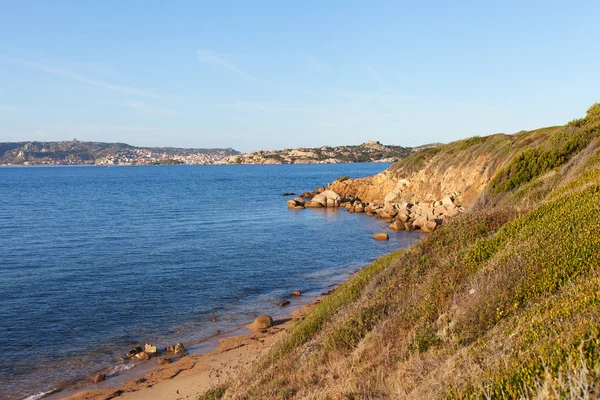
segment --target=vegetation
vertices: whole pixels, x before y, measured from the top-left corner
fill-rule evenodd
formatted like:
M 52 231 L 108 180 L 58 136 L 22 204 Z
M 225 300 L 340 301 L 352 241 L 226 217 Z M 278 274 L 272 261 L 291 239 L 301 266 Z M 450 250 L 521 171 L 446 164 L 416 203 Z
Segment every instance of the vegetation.
M 499 135 L 456 142 L 416 154 L 394 165 L 395 172 L 405 171 L 486 154 L 499 170 L 468 212 L 447 223 L 407 251 L 398 251 L 374 262 L 328 296 L 286 334 L 262 361 L 221 387 L 220 398 L 252 399 L 331 398 L 365 399 L 386 398 L 451 398 L 455 399 L 564 398 L 600 398 L 600 138 L 600 105 L 590 107 L 586 117 L 563 126 L 518 133 L 513 136 Z

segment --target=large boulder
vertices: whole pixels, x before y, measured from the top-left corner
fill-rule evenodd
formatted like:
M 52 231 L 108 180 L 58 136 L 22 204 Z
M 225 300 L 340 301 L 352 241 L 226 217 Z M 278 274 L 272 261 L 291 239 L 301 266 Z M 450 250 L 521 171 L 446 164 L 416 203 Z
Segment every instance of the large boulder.
M 332 190 L 326 190 L 319 194 L 326 196 L 327 199 L 338 200 L 336 201 L 341 201 L 341 197 L 339 194 Z
M 321 193 L 313 197 L 311 201 L 312 202 L 318 203 L 322 205 L 323 206 L 327 206 L 327 200 L 328 200 L 327 196 L 326 196 Z
M 389 240 L 389 236 L 387 233 L 383 232 L 382 233 L 378 233 L 373 236 L 372 238 L 376 240 L 382 241 L 386 241 Z
M 273 320 L 270 316 L 266 315 L 262 315 L 258 317 L 257 317 L 253 323 L 251 327 L 255 330 L 262 330 L 270 328 L 273 324 Z
M 414 222 L 412 223 L 413 227 L 422 229 L 428 221 L 427 217 L 425 216 L 421 216 L 423 217 L 416 218 Z

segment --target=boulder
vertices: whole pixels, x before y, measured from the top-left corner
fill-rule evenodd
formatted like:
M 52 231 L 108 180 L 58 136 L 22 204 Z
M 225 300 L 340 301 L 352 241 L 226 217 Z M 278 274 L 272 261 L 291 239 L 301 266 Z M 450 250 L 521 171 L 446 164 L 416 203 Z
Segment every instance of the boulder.
M 143 352 L 143 350 L 142 348 L 138 346 L 130 350 L 126 355 L 127 358 L 130 358 L 134 356 L 139 353 Z
M 447 210 L 446 215 L 449 217 L 453 217 L 459 214 L 459 212 L 457 208 L 456 207 L 452 207 Z
M 327 204 L 327 198 L 326 196 L 322 194 L 318 194 L 312 198 L 311 202 L 315 202 L 321 204 L 322 206 L 326 206 Z
M 376 214 L 371 211 L 367 211 L 366 210 L 365 215 L 369 216 L 373 216 Z
M 360 213 L 364 212 L 364 206 L 361 204 L 355 206 L 354 210 L 356 213 Z
M 323 204 L 317 202 L 311 201 L 307 203 L 305 203 L 305 207 L 308 208 L 320 208 L 324 207 Z
M 296 197 L 293 199 L 296 203 L 296 204 L 300 205 L 304 205 L 306 203 L 305 200 L 300 197 Z
M 326 202 L 327 207 L 335 207 L 339 206 L 339 200 L 335 200 L 331 198 L 328 198 Z
M 341 200 L 341 196 L 339 194 L 332 190 L 325 190 L 320 194 L 326 196 L 327 199 L 331 199 L 340 201 Z
M 97 384 L 106 380 L 106 375 L 104 374 L 97 374 L 93 379 L 93 383 Z
M 293 192 L 286 192 L 282 193 L 282 196 L 292 196 L 297 195 Z
M 423 232 L 433 232 L 437 227 L 437 223 L 434 221 L 427 221 L 421 228 Z
M 396 231 L 405 230 L 405 226 L 404 223 L 398 220 L 395 221 L 389 225 L 389 228 Z
M 423 216 L 422 217 L 416 218 L 414 222 L 412 223 L 413 227 L 418 228 L 422 228 L 428 221 L 427 217 Z
M 311 192 L 304 192 L 300 194 L 300 197 L 310 200 L 311 199 L 314 197 L 315 193 Z
M 317 188 L 316 187 L 315 192 L 316 194 L 320 194 L 326 190 L 326 188 L 322 186 Z
M 373 236 L 372 238 L 376 240 L 382 241 L 386 241 L 389 240 L 389 236 L 387 233 L 383 232 L 382 233 L 378 233 Z
M 185 346 L 181 343 L 177 343 L 176 345 L 171 345 L 167 346 L 165 352 L 174 354 L 178 356 L 181 356 L 185 354 L 187 350 L 186 350 Z
M 150 356 L 149 354 L 144 351 L 143 352 L 137 353 L 134 357 L 140 360 L 148 360 Z
M 300 290 L 296 290 L 291 292 L 290 291 L 290 295 L 295 296 L 302 296 L 302 292 Z
M 440 205 L 436 207 L 435 208 L 433 211 L 433 214 L 437 216 L 444 215 L 446 214 L 446 207 L 442 205 Z
M 386 203 L 390 203 L 394 201 L 398 195 L 394 192 L 390 192 L 385 196 L 384 201 Z
M 447 206 L 453 205 L 454 203 L 454 198 L 450 196 L 445 196 L 441 201 L 442 205 Z
M 273 320 L 270 316 L 266 315 L 262 315 L 258 317 L 257 317 L 253 323 L 252 328 L 256 330 L 262 330 L 270 328 L 273 324 Z
M 145 349 L 144 351 L 149 354 L 153 354 L 157 353 L 157 346 L 152 345 L 148 344 L 145 344 Z
M 407 215 L 403 213 L 399 213 L 395 218 L 402 222 L 407 222 L 409 219 L 408 215 Z
M 287 207 L 290 208 L 294 208 L 298 205 L 297 204 L 295 200 L 288 200 L 287 203 Z

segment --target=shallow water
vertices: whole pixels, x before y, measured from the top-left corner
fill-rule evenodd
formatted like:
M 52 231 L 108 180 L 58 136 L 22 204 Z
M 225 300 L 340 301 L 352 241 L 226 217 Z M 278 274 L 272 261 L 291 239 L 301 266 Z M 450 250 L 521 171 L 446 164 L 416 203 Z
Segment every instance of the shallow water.
M 381 220 L 330 209 L 288 210 L 282 192 L 311 190 L 342 175 L 367 176 L 386 168 L 388 164 L 345 164 L 341 165 L 189 166 L 133 167 L 50 167 L 0 168 L 0 336 L 3 340 L 3 356 L 0 360 L 0 398 L 15 399 L 46 391 L 85 377 L 104 368 L 114 368 L 119 357 L 132 346 L 150 342 L 163 346 L 178 341 L 192 343 L 222 330 L 233 329 L 251 321 L 258 314 L 282 315 L 285 311 L 272 303 L 296 288 L 315 295 L 378 256 L 416 241 L 418 233 L 392 233 L 390 242 L 374 242 L 369 236 L 386 228 Z

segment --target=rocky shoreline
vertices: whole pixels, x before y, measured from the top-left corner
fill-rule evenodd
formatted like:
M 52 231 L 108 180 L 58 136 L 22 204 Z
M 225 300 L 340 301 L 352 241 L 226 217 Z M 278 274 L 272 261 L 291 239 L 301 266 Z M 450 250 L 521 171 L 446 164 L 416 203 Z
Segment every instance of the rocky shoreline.
M 343 197 L 332 189 L 331 184 L 326 187 L 322 186 L 311 192 L 304 192 L 300 196 L 287 201 L 288 208 L 293 209 L 318 208 L 344 208 L 350 213 L 363 213 L 368 216 L 379 218 L 389 224 L 387 228 L 397 231 L 405 231 L 420 230 L 424 232 L 432 232 L 449 219 L 465 211 L 462 205 L 461 196 L 457 193 L 452 193 L 434 201 L 417 201 L 413 203 L 405 202 L 394 202 L 395 196 L 388 196 L 384 199 L 368 202 L 362 201 L 358 196 L 351 196 Z M 383 236 L 373 238 L 381 240 Z

